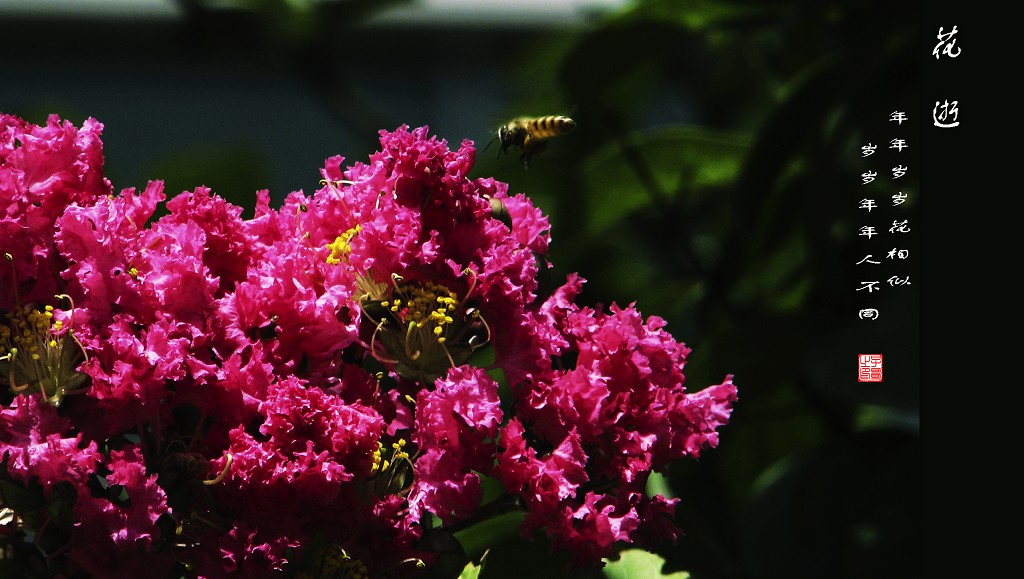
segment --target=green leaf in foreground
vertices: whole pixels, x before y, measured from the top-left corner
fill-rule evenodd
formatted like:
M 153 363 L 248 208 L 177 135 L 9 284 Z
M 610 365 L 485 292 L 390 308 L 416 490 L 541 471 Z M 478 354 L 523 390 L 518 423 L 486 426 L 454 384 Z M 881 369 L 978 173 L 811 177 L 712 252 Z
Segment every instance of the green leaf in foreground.
M 606 560 L 607 564 L 603 571 L 607 579 L 632 579 L 655 578 L 680 579 L 690 579 L 689 572 L 681 571 L 665 575 L 661 571 L 665 561 L 658 555 L 639 549 L 629 549 L 621 552 L 618 560 Z
M 467 564 L 460 575 L 458 579 L 478 579 L 481 571 L 482 571 L 486 560 L 487 553 L 485 552 L 480 561 L 479 566 L 470 560 Z

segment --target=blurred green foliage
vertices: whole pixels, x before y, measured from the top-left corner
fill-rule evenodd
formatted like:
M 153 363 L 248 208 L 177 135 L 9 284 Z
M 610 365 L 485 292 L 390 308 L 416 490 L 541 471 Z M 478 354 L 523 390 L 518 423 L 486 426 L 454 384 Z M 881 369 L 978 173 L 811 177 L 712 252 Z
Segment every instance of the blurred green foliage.
M 671 469 L 661 487 L 682 498 L 676 519 L 687 535 L 676 545 L 657 550 L 667 563 L 663 572 L 688 571 L 694 579 L 918 577 L 921 549 L 919 400 L 918 234 L 867 239 L 857 235 L 860 225 L 874 224 L 883 234 L 893 219 L 908 219 L 912 232 L 920 211 L 918 186 L 919 62 L 931 47 L 920 35 L 920 3 L 760 1 L 641 1 L 590 29 L 534 46 L 518 80 L 525 87 L 553 78 L 560 93 L 524 96 L 508 114 L 572 114 L 578 129 L 552 142 L 526 172 L 512 160 L 481 157 L 477 172 L 508 181 L 513 192 L 524 191 L 552 216 L 554 281 L 575 270 L 589 280 L 580 299 L 591 304 L 635 301 L 645 314 L 664 317 L 672 334 L 694 348 L 686 371 L 690 389 L 699 389 L 734 372 L 741 398 L 717 448 Z M 492 547 L 480 578 L 535 576 L 588 577 L 538 569 L 522 545 L 514 540 Z M 859 353 L 885 354 L 885 382 L 858 384 L 856 361 Z M 887 120 L 891 111 L 905 110 L 918 124 L 897 126 Z M 906 138 L 911 147 L 898 154 L 883 151 L 892 137 Z M 884 258 L 892 246 L 909 249 L 910 258 L 898 264 Z M 858 288 L 866 280 L 881 279 L 883 290 L 866 297 Z M 880 209 L 870 214 L 857 208 L 862 197 L 879 199 Z M 885 175 L 898 162 L 911 169 L 898 183 Z M 892 207 L 888 197 L 899 190 L 910 196 L 906 205 Z M 885 278 L 910 275 L 910 286 L 887 287 Z M 879 308 L 878 320 L 857 319 L 861 307 Z M 859 175 L 871 169 L 880 173 L 878 181 L 864 186 Z M 860 146 L 877 143 L 880 154 L 862 159 Z M 856 265 L 869 253 L 881 266 Z M 503 548 L 521 554 L 502 559 Z

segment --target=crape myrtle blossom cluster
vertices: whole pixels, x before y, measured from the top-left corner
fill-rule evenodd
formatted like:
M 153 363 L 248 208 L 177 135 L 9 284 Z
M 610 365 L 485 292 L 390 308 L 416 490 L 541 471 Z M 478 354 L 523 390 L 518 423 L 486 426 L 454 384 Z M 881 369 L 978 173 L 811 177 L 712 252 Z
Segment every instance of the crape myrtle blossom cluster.
M 266 191 L 258 192 L 253 218 L 203 187 L 168 198 L 161 182 L 117 192 L 103 175 L 102 124 L 90 118 L 79 128 L 52 115 L 43 127 L 0 114 L 0 376 L 5 388 L 0 416 L 0 555 L 60 577 L 223 576 L 411 576 L 438 563 L 435 535 L 474 524 L 497 503 L 521 511 L 524 537 L 543 532 L 578 565 L 596 564 L 626 543 L 649 548 L 680 535 L 671 519 L 678 500 L 645 494 L 648 475 L 718 443 L 717 429 L 727 422 L 737 393 L 731 378 L 696 392 L 685 391 L 683 368 L 689 349 L 665 331 L 662 319 L 642 316 L 633 306 L 594 310 L 573 303 L 584 282 L 575 274 L 549 295 L 539 295 L 537 280 L 550 240 L 548 219 L 523 195 L 509 195 L 506 184 L 487 178 L 468 178 L 476 154 L 469 140 L 453 151 L 424 127 L 380 132 L 380 152 L 344 168 L 341 156 L 327 159 L 314 194 L 294 192 L 275 210 Z M 502 489 L 493 503 L 485 502 L 486 486 Z

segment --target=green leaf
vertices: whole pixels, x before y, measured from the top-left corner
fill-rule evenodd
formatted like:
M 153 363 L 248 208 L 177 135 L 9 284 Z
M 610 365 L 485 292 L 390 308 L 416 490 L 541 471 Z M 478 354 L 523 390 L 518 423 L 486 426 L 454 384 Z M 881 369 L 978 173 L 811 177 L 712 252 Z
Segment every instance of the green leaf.
M 459 579 L 478 579 L 482 566 L 478 566 L 470 562 L 462 572 L 459 577 Z
M 585 169 L 591 212 L 587 225 L 588 232 L 594 235 L 623 227 L 625 217 L 653 204 L 661 206 L 670 201 L 676 202 L 690 214 L 717 200 L 721 190 L 731 185 L 747 152 L 750 141 L 749 135 L 694 127 L 674 126 L 654 131 L 626 135 L 598 150 L 586 160 Z
M 918 434 L 920 426 L 919 412 L 909 410 L 890 407 L 877 404 L 866 404 L 857 408 L 854 419 L 856 431 L 864 432 L 874 430 L 882 430 L 893 429 Z
M 458 579 L 478 579 L 485 563 L 487 553 L 485 552 L 481 558 L 479 564 L 475 564 L 471 560 L 464 568 Z
M 673 579 L 689 579 L 689 572 L 681 571 L 666 575 L 661 572 L 665 561 L 662 557 L 639 549 L 629 549 L 621 552 L 618 561 L 608 561 L 604 571 L 605 576 L 609 579 L 634 579 L 652 577 L 661 577 Z
M 498 498 L 503 493 L 504 488 L 501 482 L 496 479 L 478 472 L 476 473 L 480 479 L 483 491 L 483 495 L 481 500 L 481 504 L 486 504 Z
M 488 345 L 485 347 L 479 348 L 473 351 L 467 362 L 470 366 L 481 368 L 486 368 L 493 365 L 495 362 L 495 353 L 492 345 Z
M 496 544 L 516 538 L 519 533 L 519 528 L 526 514 L 521 512 L 511 512 L 489 519 L 480 522 L 466 529 L 456 532 L 455 536 L 464 547 L 467 554 L 472 560 L 483 553 Z
M 673 498 L 676 496 L 666 476 L 657 472 L 652 472 L 647 481 L 645 489 L 648 496 L 662 496 L 668 498 Z

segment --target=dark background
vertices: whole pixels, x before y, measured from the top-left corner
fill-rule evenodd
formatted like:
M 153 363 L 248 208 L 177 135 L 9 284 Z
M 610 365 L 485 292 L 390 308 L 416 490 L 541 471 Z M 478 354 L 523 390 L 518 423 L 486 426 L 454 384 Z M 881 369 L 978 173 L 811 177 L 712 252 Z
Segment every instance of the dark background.
M 492 176 L 531 196 L 552 220 L 552 284 L 577 271 L 588 280 L 581 303 L 636 303 L 642 313 L 664 317 L 673 335 L 694 349 L 686 369 L 692 391 L 734 374 L 741 398 L 717 449 L 675 467 L 651 487 L 682 498 L 676 521 L 687 533 L 678 545 L 661 549 L 666 573 L 685 570 L 697 579 L 916 577 L 922 575 L 922 464 L 919 431 L 921 242 L 931 234 L 923 214 L 922 174 L 948 134 L 931 127 L 932 104 L 966 60 L 931 57 L 938 25 L 950 29 L 956 19 L 923 18 L 921 2 L 839 1 L 628 2 L 608 10 L 532 13 L 511 0 L 495 9 L 451 13 L 409 12 L 389 17 L 382 2 L 192 2 L 152 15 L 0 12 L 9 54 L 0 86 L 0 110 L 41 124 L 52 111 L 78 124 L 91 115 L 105 124 L 106 172 L 117 190 L 163 178 L 170 195 L 202 185 L 250 209 L 257 189 L 268 188 L 276 201 L 292 190 L 315 191 L 324 159 L 337 153 L 356 163 L 377 149 L 377 130 L 426 125 L 455 148 L 466 137 L 483 149 L 501 123 L 517 115 L 569 114 L 579 123 L 576 131 L 557 139 L 525 171 L 514 156 L 497 158 L 495 145 L 480 154 L 473 176 Z M 521 542 L 508 525 L 494 525 L 464 540 L 471 556 L 492 545 L 484 577 L 600 576 L 564 573 L 543 542 Z M 861 352 L 885 355 L 884 382 L 858 383 L 856 361 Z M 910 234 L 888 234 L 892 220 L 908 220 Z M 869 213 L 856 208 L 863 197 L 875 198 L 880 207 Z M 906 261 L 884 259 L 892 247 L 910 250 Z M 879 320 L 857 319 L 862 307 L 879 308 Z M 856 235 L 861 226 L 874 225 L 881 234 L 870 239 Z M 901 154 L 886 148 L 898 136 L 910 144 Z M 895 109 L 909 114 L 903 126 L 887 121 Z M 866 280 L 879 280 L 880 292 L 856 291 Z M 937 91 L 921 92 L 926 75 L 937 78 Z M 909 202 L 894 208 L 888 198 L 901 190 Z M 908 175 L 893 181 L 889 169 L 901 163 Z M 910 285 L 890 287 L 886 279 L 909 276 Z M 878 144 L 878 153 L 863 159 L 860 146 Z M 859 175 L 871 169 L 880 176 L 866 186 Z M 879 265 L 856 264 L 869 254 Z

